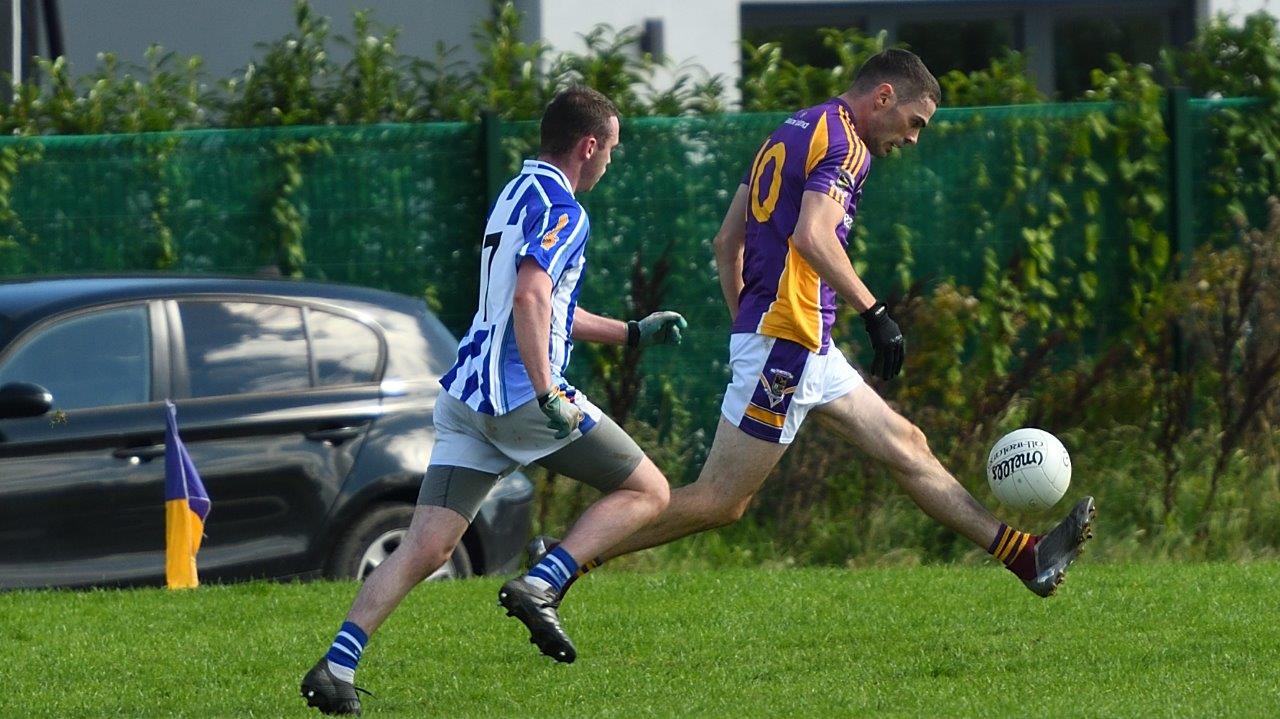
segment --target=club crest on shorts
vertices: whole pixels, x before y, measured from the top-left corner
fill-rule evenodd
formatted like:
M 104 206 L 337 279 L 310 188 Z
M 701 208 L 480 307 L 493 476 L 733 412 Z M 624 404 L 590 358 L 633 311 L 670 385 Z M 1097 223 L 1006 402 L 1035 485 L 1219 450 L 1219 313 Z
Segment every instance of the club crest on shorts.
M 776 369 L 766 370 L 772 376 L 768 378 L 762 373 L 760 377 L 761 383 L 764 387 L 769 399 L 770 407 L 775 408 L 782 403 L 787 395 L 794 393 L 795 387 L 791 386 L 795 378 L 793 374 L 784 370 Z

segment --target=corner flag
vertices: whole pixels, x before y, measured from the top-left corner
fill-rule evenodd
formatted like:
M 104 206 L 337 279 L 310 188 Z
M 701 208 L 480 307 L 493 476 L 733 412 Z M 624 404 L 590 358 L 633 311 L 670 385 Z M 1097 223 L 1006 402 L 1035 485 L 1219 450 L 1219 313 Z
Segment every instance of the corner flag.
M 191 458 L 178 434 L 175 405 L 166 399 L 165 468 L 166 527 L 166 581 L 169 589 L 192 588 L 199 586 L 195 556 L 200 547 L 205 520 L 211 508 L 210 500 Z

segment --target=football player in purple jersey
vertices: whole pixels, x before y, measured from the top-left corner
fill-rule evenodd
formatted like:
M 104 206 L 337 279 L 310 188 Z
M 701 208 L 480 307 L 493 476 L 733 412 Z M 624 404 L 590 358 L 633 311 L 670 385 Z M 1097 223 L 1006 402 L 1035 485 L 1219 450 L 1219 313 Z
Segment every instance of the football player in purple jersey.
M 846 239 L 874 158 L 916 144 L 942 98 L 938 83 L 917 55 L 894 48 L 869 58 L 845 93 L 791 115 L 761 144 L 713 242 L 723 294 L 733 320 L 730 347 L 731 380 L 722 403 L 720 422 L 707 460 L 696 483 L 673 489 L 667 509 L 652 523 L 579 570 L 579 575 L 604 560 L 738 521 L 811 410 L 841 438 L 882 463 L 923 512 L 993 554 L 1036 595 L 1051 596 L 1090 535 L 1095 511 L 1092 497 L 1081 500 L 1057 526 L 1043 536 L 1013 529 L 992 515 L 935 458 L 922 431 L 891 408 L 857 373 L 830 339 L 838 297 L 860 314 L 875 353 L 870 373 L 888 381 L 901 371 L 905 348 L 903 335 L 883 304 L 855 271 L 846 253 Z

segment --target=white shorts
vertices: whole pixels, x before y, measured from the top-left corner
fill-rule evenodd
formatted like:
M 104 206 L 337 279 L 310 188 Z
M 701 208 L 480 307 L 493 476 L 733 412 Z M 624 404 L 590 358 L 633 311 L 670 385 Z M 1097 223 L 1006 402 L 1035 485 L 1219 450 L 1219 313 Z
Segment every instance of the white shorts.
M 519 466 L 531 464 L 579 439 L 601 422 L 602 412 L 582 393 L 573 388 L 573 401 L 584 413 L 580 426 L 564 439 L 556 439 L 536 400 L 532 400 L 501 416 L 488 415 L 471 409 L 468 405 L 443 390 L 438 396 L 433 415 L 436 437 L 430 460 L 430 464 L 462 467 L 493 474 L 505 474 Z
M 792 442 L 805 417 L 811 409 L 839 398 L 855 389 L 865 381 L 833 344 L 825 354 L 814 353 L 796 342 L 752 333 L 731 334 L 730 349 L 731 381 L 727 388 L 722 405 L 722 415 L 729 421 L 751 436 L 784 445 Z

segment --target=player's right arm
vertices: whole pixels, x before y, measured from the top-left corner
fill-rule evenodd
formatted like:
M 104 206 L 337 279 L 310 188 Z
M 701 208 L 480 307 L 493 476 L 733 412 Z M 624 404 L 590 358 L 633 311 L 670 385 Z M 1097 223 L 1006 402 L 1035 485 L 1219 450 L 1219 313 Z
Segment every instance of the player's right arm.
M 569 248 L 584 236 L 586 220 L 577 204 L 555 203 L 542 212 L 528 214 L 524 226 L 524 240 L 517 253 L 518 268 L 513 296 L 512 317 L 518 352 L 535 393 L 540 409 L 549 421 L 547 426 L 555 430 L 557 440 L 566 437 L 577 428 L 583 415 L 564 393 L 552 375 L 549 351 L 552 316 L 552 294 L 556 278 L 561 276 L 570 255 Z
M 535 391 L 540 397 L 553 386 L 549 352 L 552 319 L 551 298 L 554 284 L 563 272 L 569 257 L 568 247 L 580 238 L 585 220 L 581 208 L 574 203 L 559 201 L 544 206 L 524 216 L 522 229 L 524 238 L 516 254 L 517 272 L 512 314 L 518 352 Z
M 863 319 L 875 353 L 871 373 L 888 381 L 899 373 L 903 363 L 905 351 L 904 341 L 898 326 L 858 276 L 835 233 L 835 228 L 845 215 L 845 207 L 825 193 L 807 189 L 802 195 L 801 208 L 792 242 L 798 253 L 837 294 L 856 309 Z
M 835 228 L 843 221 L 846 210 L 844 206 L 822 192 L 807 190 L 803 192 L 799 217 L 792 240 L 796 250 L 810 265 L 824 282 L 861 314 L 876 303 L 874 296 L 857 274 L 835 232 Z
M 732 320 L 736 320 L 740 296 L 744 286 L 743 273 L 743 251 L 745 240 L 746 218 L 746 207 L 749 190 L 747 184 L 741 184 L 738 188 L 713 242 L 716 265 L 723 294 Z
M 549 355 L 547 350 L 550 340 L 552 280 L 550 276 L 533 257 L 525 257 L 518 268 L 513 303 L 513 321 L 518 351 L 535 392 L 540 396 L 552 387 Z
M 552 278 L 537 259 L 531 256 L 522 258 L 518 271 L 513 301 L 513 320 L 518 351 L 535 391 L 539 407 L 549 421 L 547 427 L 556 430 L 556 440 L 566 437 L 578 427 L 583 415 L 579 409 L 567 398 L 559 386 L 553 384 L 548 350 L 550 339 Z

